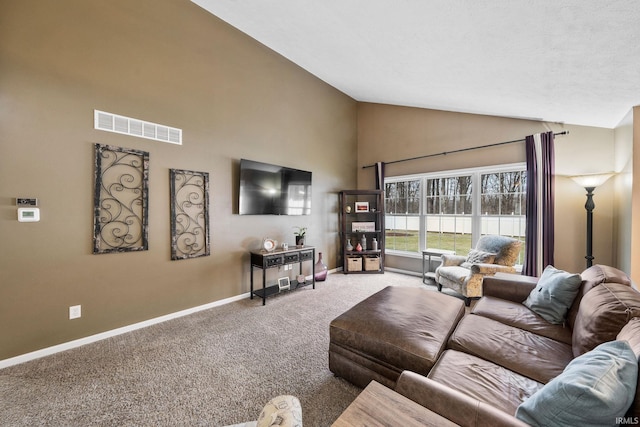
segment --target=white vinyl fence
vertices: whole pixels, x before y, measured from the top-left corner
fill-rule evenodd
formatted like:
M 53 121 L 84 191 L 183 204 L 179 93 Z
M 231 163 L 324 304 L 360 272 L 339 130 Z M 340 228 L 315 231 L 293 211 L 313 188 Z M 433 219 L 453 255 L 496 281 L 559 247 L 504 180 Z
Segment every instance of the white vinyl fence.
M 524 216 L 518 215 L 510 215 L 508 216 L 485 216 L 481 217 L 481 234 L 496 234 L 515 237 L 525 237 L 526 220 Z M 471 217 L 455 216 L 442 216 L 428 215 L 426 219 L 427 232 L 457 233 L 460 234 L 471 234 L 472 230 L 472 221 Z M 420 216 L 401 216 L 385 215 L 385 224 L 387 229 L 415 231 L 419 231 Z

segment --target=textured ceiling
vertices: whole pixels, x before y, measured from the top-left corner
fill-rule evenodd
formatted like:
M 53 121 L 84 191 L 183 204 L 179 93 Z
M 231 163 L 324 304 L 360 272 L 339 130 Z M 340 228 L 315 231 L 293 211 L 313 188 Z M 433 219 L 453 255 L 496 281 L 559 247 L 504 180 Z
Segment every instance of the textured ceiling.
M 203 8 L 282 55 L 314 75 L 358 101 L 390 104 L 612 128 L 618 124 L 634 105 L 640 105 L 640 0 L 477 0 L 211 0 L 191 0 Z

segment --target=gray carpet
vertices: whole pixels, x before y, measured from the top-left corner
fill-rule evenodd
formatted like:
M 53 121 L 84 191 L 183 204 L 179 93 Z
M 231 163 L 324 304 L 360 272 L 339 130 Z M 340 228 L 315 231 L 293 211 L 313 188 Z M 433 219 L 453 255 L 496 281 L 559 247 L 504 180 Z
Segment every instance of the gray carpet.
M 291 394 L 299 397 L 303 410 L 303 423 L 308 426 L 329 426 L 361 391 L 342 379 L 335 378 L 328 369 L 328 327 L 331 320 L 358 302 L 386 286 L 423 286 L 420 278 L 388 272 L 382 275 L 356 275 L 330 274 L 326 282 L 319 282 L 314 290 L 309 287 L 271 297 L 263 308 L 259 299 L 246 299 L 163 323 L 19 365 L 0 370 L 0 424 L 4 426 L 186 426 L 222 426 L 256 419 L 264 404 L 278 394 Z

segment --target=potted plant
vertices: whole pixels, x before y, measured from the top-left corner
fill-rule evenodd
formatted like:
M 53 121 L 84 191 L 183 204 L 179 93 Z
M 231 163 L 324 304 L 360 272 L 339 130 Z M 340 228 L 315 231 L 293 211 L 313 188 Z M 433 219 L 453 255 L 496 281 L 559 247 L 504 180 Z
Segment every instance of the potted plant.
M 294 232 L 296 244 L 297 247 L 301 247 L 304 246 L 305 242 L 305 237 L 307 229 L 307 227 L 303 227 L 297 226 L 297 230 L 298 231 Z

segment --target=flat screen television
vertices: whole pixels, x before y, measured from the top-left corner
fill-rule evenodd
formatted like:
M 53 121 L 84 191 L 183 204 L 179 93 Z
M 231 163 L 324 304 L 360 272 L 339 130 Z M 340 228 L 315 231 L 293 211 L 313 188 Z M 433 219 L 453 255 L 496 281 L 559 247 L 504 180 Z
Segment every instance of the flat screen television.
M 240 160 L 239 215 L 311 215 L 311 192 L 312 176 L 311 172 L 270 164 L 244 159 Z

